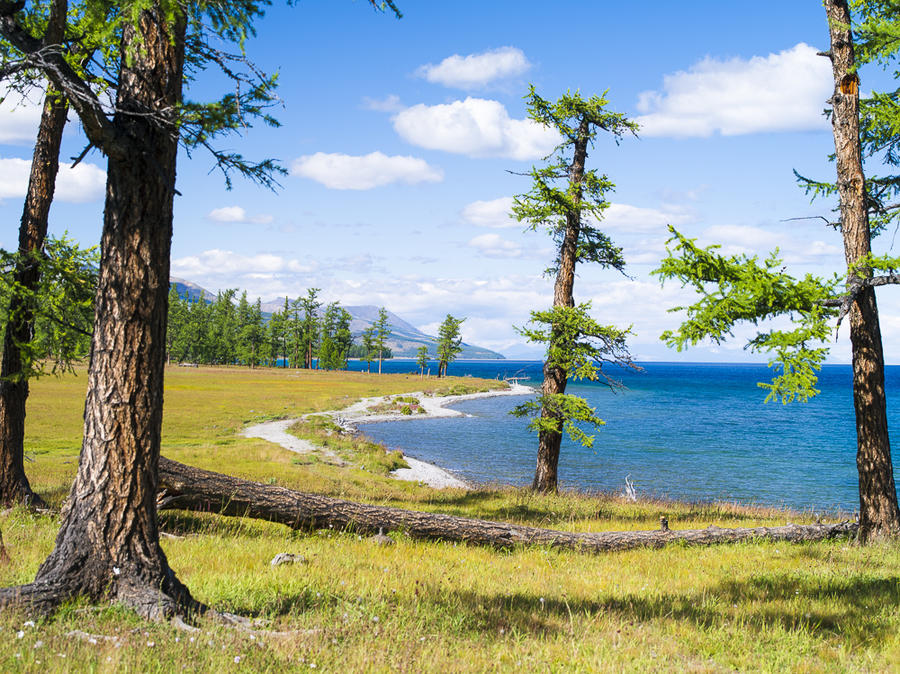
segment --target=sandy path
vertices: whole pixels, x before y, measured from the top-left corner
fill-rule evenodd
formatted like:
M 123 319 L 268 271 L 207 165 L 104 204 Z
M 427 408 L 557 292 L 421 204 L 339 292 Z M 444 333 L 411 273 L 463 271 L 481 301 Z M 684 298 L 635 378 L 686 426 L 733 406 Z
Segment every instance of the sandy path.
M 511 384 L 510 389 L 452 396 L 425 396 L 423 392 L 400 395 L 418 397 L 425 414 L 405 415 L 397 413 L 372 413 L 370 408 L 392 397 L 384 396 L 363 399 L 342 410 L 314 413 L 330 416 L 344 429 L 355 432 L 357 423 L 367 423 L 432 418 L 466 416 L 462 412 L 446 408 L 447 405 L 462 401 L 490 397 L 533 394 L 535 389 L 519 384 Z M 332 451 L 296 437 L 285 431 L 298 420 L 288 419 L 261 423 L 246 428 L 241 433 L 244 437 L 265 439 L 296 453 L 320 452 L 341 465 L 347 464 Z M 469 485 L 441 467 L 403 455 L 410 468 L 399 469 L 391 473 L 393 478 L 424 483 L 435 488 L 469 488 Z

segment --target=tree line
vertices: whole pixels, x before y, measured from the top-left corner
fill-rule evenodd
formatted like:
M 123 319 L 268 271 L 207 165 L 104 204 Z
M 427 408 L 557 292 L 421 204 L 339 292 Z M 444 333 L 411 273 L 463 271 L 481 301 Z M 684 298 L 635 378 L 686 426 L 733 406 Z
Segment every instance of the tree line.
M 238 299 L 236 289 L 221 290 L 213 301 L 179 294 L 176 285 L 172 284 L 169 295 L 166 347 L 168 361 L 218 365 L 242 365 L 252 367 L 318 368 L 329 370 L 346 369 L 348 358 L 358 358 L 371 363 L 378 360 L 380 373 L 382 359 L 392 358 L 392 352 L 385 342 L 391 333 L 386 309 L 380 308 L 377 320 L 364 331 L 360 343 L 355 343 L 350 328 L 352 316 L 336 301 L 323 306 L 317 299 L 320 288 L 308 289 L 306 295 L 292 300 L 285 298 L 283 307 L 266 318 L 259 299 L 251 303 L 244 290 Z

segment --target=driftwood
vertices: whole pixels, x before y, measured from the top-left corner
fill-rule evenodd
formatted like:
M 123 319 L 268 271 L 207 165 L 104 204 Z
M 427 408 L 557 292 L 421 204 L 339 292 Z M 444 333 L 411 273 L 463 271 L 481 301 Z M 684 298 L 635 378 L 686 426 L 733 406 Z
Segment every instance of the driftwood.
M 574 533 L 506 523 L 363 504 L 241 479 L 189 466 L 161 457 L 159 467 L 160 492 L 158 508 L 212 512 L 224 515 L 256 518 L 281 523 L 294 528 L 321 528 L 348 529 L 363 533 L 373 533 L 383 530 L 401 530 L 413 538 L 463 542 L 471 544 L 505 547 L 529 544 L 591 552 L 617 551 L 641 547 L 659 547 L 678 542 L 697 545 L 738 542 L 753 539 L 790 542 L 814 541 L 856 534 L 856 523 L 797 525 L 791 524 L 775 527 L 731 528 L 710 527 L 696 530 L 669 530 L 667 525 L 659 530 L 589 533 Z

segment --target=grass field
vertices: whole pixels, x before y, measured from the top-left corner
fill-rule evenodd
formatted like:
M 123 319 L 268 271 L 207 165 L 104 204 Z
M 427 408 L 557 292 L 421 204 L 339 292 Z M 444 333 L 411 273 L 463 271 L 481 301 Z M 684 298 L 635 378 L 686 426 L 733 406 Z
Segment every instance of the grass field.
M 900 671 L 900 545 L 857 547 L 846 540 L 793 546 L 758 542 L 705 548 L 684 547 L 590 555 L 532 547 L 504 551 L 411 540 L 394 532 L 395 546 L 379 546 L 366 537 L 328 530 L 308 534 L 253 520 L 175 512 L 161 513 L 162 530 L 179 537 L 162 541 L 172 566 L 201 602 L 264 621 L 266 629 L 290 634 L 249 634 L 206 623 L 198 634 L 143 622 L 124 609 L 73 604 L 51 619 L 31 624 L 24 615 L 0 614 L 0 671 L 494 671 Z M 436 491 L 386 477 L 391 460 L 363 460 L 342 468 L 236 434 L 248 422 L 339 408 L 361 397 L 412 392 L 436 386 L 416 376 L 174 367 L 167 372 L 163 454 L 176 460 L 256 480 L 368 502 L 581 531 L 657 528 L 660 515 L 667 515 L 672 529 L 810 521 L 802 514 L 727 505 L 629 502 L 612 495 L 563 494 L 541 498 L 521 490 Z M 79 450 L 85 375 L 36 382 L 29 407 L 26 469 L 36 489 L 59 507 L 74 474 Z M 28 582 L 52 546 L 59 519 L 15 509 L 0 515 L 0 526 L 12 561 L 0 570 L 3 585 Z M 302 554 L 306 563 L 271 568 L 269 562 L 279 551 Z M 377 455 L 377 447 L 342 445 L 337 451 Z M 481 386 L 493 383 L 451 378 L 439 386 Z

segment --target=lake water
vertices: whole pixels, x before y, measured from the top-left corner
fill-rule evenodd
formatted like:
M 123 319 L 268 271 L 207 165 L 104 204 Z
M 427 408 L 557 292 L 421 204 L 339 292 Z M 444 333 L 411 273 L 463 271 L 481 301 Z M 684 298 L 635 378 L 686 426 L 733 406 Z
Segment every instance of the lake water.
M 818 386 L 823 392 L 808 403 L 763 403 L 766 392 L 755 384 L 769 379 L 770 371 L 764 365 L 730 364 L 645 363 L 641 373 L 617 371 L 627 388 L 616 393 L 599 384 L 570 383 L 567 392 L 585 397 L 607 423 L 597 431 L 592 450 L 564 440 L 559 469 L 561 487 L 588 490 L 622 490 L 628 475 L 639 493 L 693 501 L 725 500 L 748 504 L 776 505 L 815 510 L 858 510 L 855 434 L 850 365 L 825 365 L 821 371 Z M 428 419 L 362 425 L 361 429 L 372 438 L 409 455 L 441 466 L 474 483 L 531 484 L 535 467 L 536 436 L 527 430 L 525 420 L 512 417 L 508 412 L 525 398 L 501 397 L 458 403 L 452 407 L 470 415 L 464 418 Z M 450 365 L 450 374 L 491 378 L 518 376 L 528 385 L 540 385 L 541 363 L 530 361 L 457 361 Z M 886 368 L 889 420 L 892 431 L 900 427 L 900 419 L 891 404 L 900 392 L 900 366 Z M 410 361 L 384 361 L 385 372 L 410 372 L 416 368 Z

